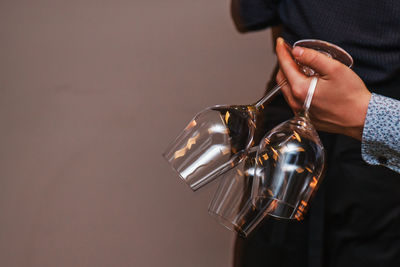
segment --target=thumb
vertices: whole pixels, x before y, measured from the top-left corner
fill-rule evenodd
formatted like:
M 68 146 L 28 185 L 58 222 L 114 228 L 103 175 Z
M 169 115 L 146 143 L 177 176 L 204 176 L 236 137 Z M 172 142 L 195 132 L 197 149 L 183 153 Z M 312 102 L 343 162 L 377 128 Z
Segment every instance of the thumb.
M 341 62 L 337 61 L 322 53 L 312 49 L 297 46 L 293 48 L 292 53 L 293 57 L 302 65 L 307 66 L 311 68 L 319 74 L 323 76 L 328 75 L 332 75 L 342 64 Z

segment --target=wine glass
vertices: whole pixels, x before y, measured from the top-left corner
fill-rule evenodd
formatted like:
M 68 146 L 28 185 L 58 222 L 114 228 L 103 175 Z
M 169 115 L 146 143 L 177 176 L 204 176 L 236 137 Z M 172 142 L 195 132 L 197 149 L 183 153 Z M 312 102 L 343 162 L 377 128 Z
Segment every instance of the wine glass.
M 253 182 L 254 174 L 256 167 L 255 161 L 256 157 L 257 147 L 251 147 L 246 154 L 246 158 L 235 167 L 231 169 L 224 174 L 209 206 L 208 213 L 221 224 L 230 230 L 235 232 L 244 237 L 248 236 L 259 224 L 265 216 L 266 211 L 257 208 L 252 204 L 251 193 L 251 186 Z
M 172 143 L 168 146 L 163 155 L 182 180 L 186 182 L 190 187 L 194 191 L 200 188 L 239 163 L 244 159 L 244 154 L 248 148 L 259 142 L 254 139 L 254 133 L 263 131 L 263 127 L 260 123 L 265 106 L 276 94 L 282 86 L 288 84 L 286 79 L 273 88 L 256 103 L 249 105 L 219 105 L 208 108 L 198 113 Z M 349 57 L 343 56 L 344 50 L 333 53 L 335 46 L 323 41 L 307 39 L 296 42 L 294 46 L 298 45 L 315 49 L 338 58 L 342 57 L 346 59 Z M 307 67 L 302 69 L 306 73 L 310 71 Z
M 318 79 L 318 75 L 310 68 L 304 66 L 303 70 L 306 75 L 315 75 L 311 81 L 307 96 L 302 111 L 291 119 L 278 125 L 267 134 L 260 143 L 256 159 L 257 165 L 255 178 L 253 182 L 252 195 L 253 204 L 260 209 L 265 209 L 269 215 L 280 218 L 301 220 L 309 206 L 309 201 L 319 185 L 323 176 L 325 161 L 325 151 L 317 133 L 309 118 L 308 112 Z M 350 55 L 342 49 L 334 45 L 324 42 L 312 40 L 306 40 L 296 45 L 312 48 L 318 50 L 322 48 L 325 54 L 338 60 L 350 67 L 352 66 L 353 61 Z M 314 44 L 318 44 L 318 49 L 315 48 Z
M 219 105 L 207 108 L 197 114 L 175 140 L 168 146 L 163 155 L 172 167 L 178 174 L 190 187 L 194 191 L 200 188 L 242 161 L 248 148 L 255 144 L 254 135 L 257 128 L 263 128 L 258 125 L 264 109 L 269 100 L 273 97 L 286 82 L 286 80 L 276 86 L 254 104 L 248 105 Z
M 277 212 L 288 212 L 281 210 L 283 206 L 279 204 L 276 200 L 271 200 L 264 198 L 258 198 L 256 204 L 253 204 L 252 193 L 252 184 L 255 176 L 259 176 L 256 172 L 261 170 L 256 166 L 259 164 L 257 156 L 259 151 L 257 146 L 251 148 L 247 151 L 245 159 L 236 166 L 228 171 L 223 175 L 220 183 L 209 206 L 208 212 L 213 217 L 221 224 L 230 230 L 237 232 L 241 237 L 247 237 L 263 220 L 267 214 L 276 215 Z M 302 148 L 307 154 L 306 150 L 312 157 L 314 154 L 318 155 L 317 159 L 313 158 L 309 159 L 311 164 L 319 165 L 323 164 L 323 158 L 324 154 L 322 144 L 321 147 L 322 151 L 319 153 L 310 153 L 310 149 L 307 142 Z M 307 111 L 310 105 L 312 96 L 318 79 L 314 77 L 311 83 L 309 92 L 304 105 L 305 114 L 298 117 L 302 118 L 307 116 Z M 306 133 L 301 135 L 304 137 L 316 130 L 311 129 L 307 129 Z M 319 140 L 317 135 L 313 135 L 316 143 L 320 144 Z M 291 195 L 289 192 L 289 196 L 298 196 L 298 194 Z M 306 201 L 307 197 L 301 200 Z M 290 151 L 286 156 L 290 155 Z

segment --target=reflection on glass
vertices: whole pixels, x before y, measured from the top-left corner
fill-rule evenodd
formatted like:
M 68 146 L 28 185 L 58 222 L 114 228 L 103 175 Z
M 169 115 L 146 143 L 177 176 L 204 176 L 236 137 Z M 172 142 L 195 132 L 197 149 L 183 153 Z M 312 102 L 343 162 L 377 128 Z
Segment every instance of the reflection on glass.
M 199 113 L 189 124 L 185 129 L 167 149 L 164 155 L 167 160 L 185 182 L 194 190 L 198 189 L 238 163 L 243 159 L 243 154 L 252 142 L 255 129 L 255 112 L 243 106 L 232 106 L 228 107 L 220 106 L 216 106 Z
M 254 205 L 252 204 L 251 193 L 251 189 L 253 181 L 255 169 L 255 165 L 256 147 L 250 151 L 245 160 L 240 163 L 234 168 L 225 173 L 222 178 L 218 188 L 209 206 L 209 214 L 227 228 L 238 233 L 240 235 L 245 237 L 249 235 L 265 217 L 267 211 L 259 209 Z
M 263 128 L 259 125 L 264 112 L 265 106 L 286 82 L 286 80 L 271 90 L 257 102 L 251 105 L 214 106 L 206 109 L 196 115 L 188 125 L 174 141 L 169 146 L 163 155 L 178 174 L 193 190 L 197 190 L 242 161 L 248 148 L 254 145 L 254 135 L 257 129 L 263 131 Z M 264 134 L 262 133 L 259 138 Z
M 317 133 L 306 116 L 297 116 L 292 119 L 277 126 L 264 138 L 263 142 L 260 146 L 257 158 L 257 178 L 253 185 L 253 199 L 255 204 L 261 209 L 268 209 L 271 205 L 273 206 L 268 213 L 272 216 L 290 219 L 301 219 L 306 205 L 315 189 L 322 175 L 324 168 L 324 160 L 325 152 Z

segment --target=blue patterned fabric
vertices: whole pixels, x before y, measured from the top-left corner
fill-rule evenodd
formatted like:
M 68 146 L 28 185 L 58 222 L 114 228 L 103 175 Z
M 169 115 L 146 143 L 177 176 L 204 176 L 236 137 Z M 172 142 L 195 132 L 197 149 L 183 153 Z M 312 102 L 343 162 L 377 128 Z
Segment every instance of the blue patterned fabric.
M 399 173 L 400 173 L 400 101 L 373 93 L 368 108 L 368 109 L 363 132 L 362 143 L 362 158 L 368 163 L 374 165 L 383 165 Z

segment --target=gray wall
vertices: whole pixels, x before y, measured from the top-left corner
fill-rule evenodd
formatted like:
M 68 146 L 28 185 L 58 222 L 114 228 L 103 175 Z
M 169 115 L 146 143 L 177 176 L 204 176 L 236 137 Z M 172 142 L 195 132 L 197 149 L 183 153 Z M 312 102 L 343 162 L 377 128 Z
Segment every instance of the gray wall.
M 275 61 L 268 32 L 248 35 L 241 35 L 235 31 L 230 18 L 228 1 L 203 0 L 199 1 L 178 0 L 40 1 L 0 0 L 0 266 L 84 266 L 215 267 L 230 266 L 234 235 L 218 224 L 207 213 L 207 207 L 216 183 L 194 194 L 179 180 L 161 156 L 162 151 L 194 114 L 202 108 L 219 103 L 249 103 L 260 97 Z

